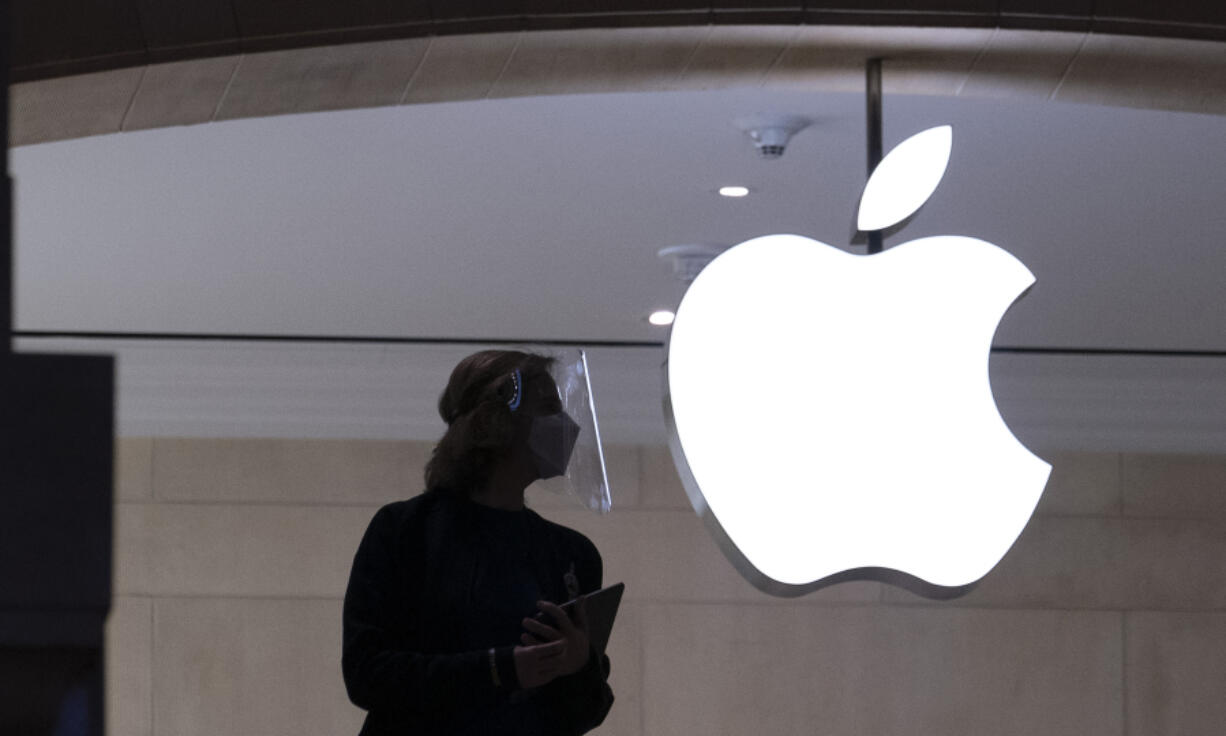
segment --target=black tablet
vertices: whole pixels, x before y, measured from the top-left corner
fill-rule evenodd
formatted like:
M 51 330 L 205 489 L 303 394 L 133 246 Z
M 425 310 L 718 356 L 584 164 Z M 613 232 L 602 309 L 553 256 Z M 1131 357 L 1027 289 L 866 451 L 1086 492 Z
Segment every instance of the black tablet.
M 601 653 L 605 651 L 624 590 L 624 583 L 619 582 L 562 604 L 561 608 L 574 620 L 573 610 L 580 600 L 586 600 L 585 609 L 589 641 L 595 650 Z M 544 612 L 540 612 L 535 617 L 549 623 L 549 617 Z

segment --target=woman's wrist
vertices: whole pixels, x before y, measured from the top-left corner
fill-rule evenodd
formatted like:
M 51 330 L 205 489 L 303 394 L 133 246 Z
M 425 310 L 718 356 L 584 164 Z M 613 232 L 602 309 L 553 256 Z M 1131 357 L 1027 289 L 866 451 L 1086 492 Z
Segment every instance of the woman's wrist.
M 513 646 L 490 648 L 487 655 L 491 680 L 497 689 L 506 690 L 516 690 L 520 687 L 515 667 Z

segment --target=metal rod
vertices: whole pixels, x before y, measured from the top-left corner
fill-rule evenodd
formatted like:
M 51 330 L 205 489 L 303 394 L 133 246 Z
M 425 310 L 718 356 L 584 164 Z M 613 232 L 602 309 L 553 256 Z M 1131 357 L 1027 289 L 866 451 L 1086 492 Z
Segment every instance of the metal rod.
M 14 338 L 32 340 L 70 339 L 97 340 L 175 342 L 255 342 L 305 344 L 312 343 L 394 345 L 536 345 L 566 347 L 646 348 L 657 349 L 665 346 L 664 341 L 633 341 L 552 339 L 461 338 L 370 336 L 244 334 L 204 333 L 164 333 L 18 330 L 14 332 Z M 1017 346 L 1002 345 L 991 347 L 991 353 L 1004 354 L 1203 358 L 1226 358 L 1226 350 L 1204 350 Z
M 1226 358 L 1226 350 L 1197 350 L 1163 349 L 1052 347 L 1021 346 L 995 346 L 991 348 L 991 353 L 1004 354 L 1052 355 L 1159 357 L 1203 358 Z
M 872 58 L 867 61 L 866 70 L 866 114 L 867 136 L 867 174 L 870 178 L 882 159 L 883 135 L 882 106 L 882 59 Z M 871 255 L 883 251 L 883 237 L 880 231 L 867 232 L 867 253 Z
M 54 331 L 19 330 L 12 333 L 18 339 L 74 339 L 130 341 L 229 342 L 354 344 L 385 345 L 534 345 L 561 347 L 621 348 L 661 348 L 665 343 L 658 341 L 643 341 L 509 338 L 486 337 L 466 338 L 395 336 L 250 334 L 154 332 Z

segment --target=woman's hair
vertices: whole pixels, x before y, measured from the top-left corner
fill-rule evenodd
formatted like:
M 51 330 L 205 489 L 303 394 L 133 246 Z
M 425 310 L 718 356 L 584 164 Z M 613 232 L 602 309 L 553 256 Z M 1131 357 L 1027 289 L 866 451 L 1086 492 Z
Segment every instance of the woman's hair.
M 486 482 L 499 455 L 509 448 L 515 436 L 516 418 L 509 406 L 516 390 L 512 373 L 519 369 L 523 386 L 541 385 L 541 378 L 548 379 L 553 358 L 519 351 L 487 350 L 469 355 L 456 365 L 438 402 L 439 414 L 449 427 L 434 449 L 425 469 L 426 491 L 447 491 L 464 494 Z

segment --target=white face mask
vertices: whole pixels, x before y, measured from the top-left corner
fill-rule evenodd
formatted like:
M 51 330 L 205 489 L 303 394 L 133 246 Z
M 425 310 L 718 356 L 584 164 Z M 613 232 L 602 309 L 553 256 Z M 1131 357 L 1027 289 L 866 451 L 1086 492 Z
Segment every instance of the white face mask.
M 561 476 L 566 472 L 580 429 L 579 425 L 564 411 L 556 414 L 533 417 L 528 436 L 528 446 L 540 479 L 546 479 Z

